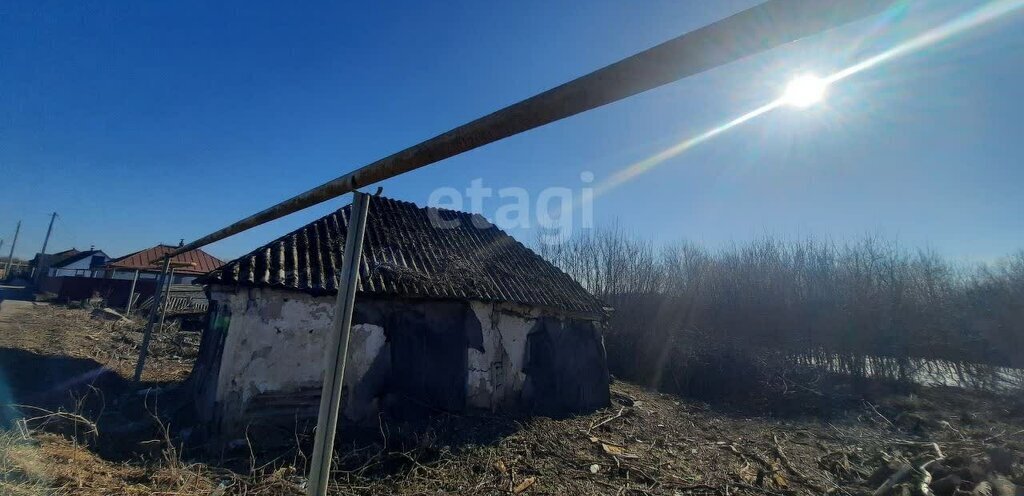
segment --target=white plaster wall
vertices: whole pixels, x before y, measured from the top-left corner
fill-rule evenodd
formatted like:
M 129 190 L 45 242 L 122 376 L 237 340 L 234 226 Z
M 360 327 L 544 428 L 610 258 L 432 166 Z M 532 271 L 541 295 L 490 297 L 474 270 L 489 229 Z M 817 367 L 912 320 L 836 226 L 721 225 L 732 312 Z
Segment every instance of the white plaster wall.
M 527 336 L 536 323 L 539 312 L 525 307 L 495 303 L 471 302 L 471 308 L 480 321 L 483 332 L 483 352 L 468 348 L 467 401 L 470 407 L 494 411 L 517 404 L 525 381 L 524 367 Z
M 287 392 L 305 388 L 317 388 L 322 385 L 328 334 L 333 316 L 334 297 L 313 297 L 307 294 L 269 289 L 243 289 L 236 292 L 212 291 L 211 299 L 230 303 L 231 318 L 224 344 L 220 371 L 217 382 L 217 399 L 225 410 L 225 420 L 244 412 L 246 404 L 257 394 L 268 392 Z M 359 383 L 385 344 L 383 328 L 372 325 L 353 325 L 344 386 L 351 392 L 354 385 Z M 365 401 L 346 401 L 346 417 L 357 419 L 377 408 L 372 399 L 358 398 Z

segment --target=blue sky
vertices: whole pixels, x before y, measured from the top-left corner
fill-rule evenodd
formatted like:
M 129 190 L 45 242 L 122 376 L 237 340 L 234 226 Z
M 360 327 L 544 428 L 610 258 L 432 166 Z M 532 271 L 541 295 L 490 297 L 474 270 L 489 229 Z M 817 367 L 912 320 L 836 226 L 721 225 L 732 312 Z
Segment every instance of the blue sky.
M 49 250 L 95 245 L 114 257 L 160 242 L 189 241 L 369 162 L 482 115 L 757 3 L 753 1 L 543 2 L 303 3 L 301 10 L 273 2 L 47 2 L 11 0 L 0 6 L 0 235 L 9 242 L 16 220 L 24 221 L 17 254 L 26 257 L 39 250 L 50 211 L 60 212 Z M 771 233 L 787 237 L 828 236 L 839 241 L 873 232 L 963 260 L 988 260 L 1024 247 L 1024 15 L 1021 11 L 840 82 L 824 104 L 806 110 L 780 109 L 729 131 L 598 197 L 593 208 L 598 225 L 617 221 L 629 230 L 660 243 L 687 238 L 715 247 Z M 580 172 L 591 171 L 598 183 L 620 169 L 774 99 L 791 76 L 808 70 L 826 75 L 986 2 L 959 0 L 920 0 L 898 16 L 859 22 L 500 142 L 383 183 L 386 195 L 423 204 L 437 187 L 466 188 L 474 178 L 493 188 L 524 187 L 533 197 L 552 185 L 580 189 Z M 349 202 L 343 197 L 212 245 L 208 250 L 224 259 L 236 256 Z M 481 206 L 488 217 L 503 204 L 494 198 Z M 514 229 L 513 234 L 527 242 L 536 235 L 530 229 Z

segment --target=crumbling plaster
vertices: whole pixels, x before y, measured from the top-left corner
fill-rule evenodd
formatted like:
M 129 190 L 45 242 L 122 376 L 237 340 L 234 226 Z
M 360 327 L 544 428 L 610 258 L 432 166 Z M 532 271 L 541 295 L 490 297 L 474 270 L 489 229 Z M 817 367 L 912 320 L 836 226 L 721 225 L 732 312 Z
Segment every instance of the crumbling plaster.
M 333 299 L 268 289 L 254 288 L 236 292 L 216 291 L 211 293 L 212 299 L 219 302 L 227 301 L 232 312 L 224 344 L 217 386 L 216 400 L 225 410 L 225 418 L 239 416 L 253 397 L 262 393 L 317 388 L 322 384 L 326 341 L 333 314 Z M 345 386 L 354 391 L 352 385 L 361 383 L 378 353 L 386 347 L 383 328 L 370 324 L 360 324 L 352 327 L 351 350 L 346 368 Z M 347 401 L 346 416 L 359 417 L 366 413 L 358 401 Z
M 224 420 L 239 419 L 245 414 L 246 405 L 258 394 L 316 388 L 322 384 L 326 339 L 334 311 L 334 298 L 266 288 L 247 288 L 228 290 L 214 287 L 211 292 L 212 300 L 229 303 L 231 313 L 217 383 L 216 397 Z M 472 301 L 470 307 L 482 330 L 482 346 L 467 346 L 466 406 L 493 411 L 516 407 L 525 382 L 524 366 L 527 337 L 541 315 L 541 310 L 520 305 Z M 354 322 L 344 383 L 346 390 L 344 415 L 350 420 L 358 421 L 373 418 L 378 408 L 378 392 L 381 381 L 381 363 L 388 363 L 388 344 L 383 326 Z M 430 312 L 431 301 L 415 303 L 423 312 Z
M 467 401 L 470 407 L 494 411 L 516 405 L 526 378 L 524 370 L 527 336 L 534 327 L 540 314 L 538 310 L 504 304 L 472 302 L 470 307 L 481 323 L 484 341 L 482 350 L 469 348 L 468 353 Z

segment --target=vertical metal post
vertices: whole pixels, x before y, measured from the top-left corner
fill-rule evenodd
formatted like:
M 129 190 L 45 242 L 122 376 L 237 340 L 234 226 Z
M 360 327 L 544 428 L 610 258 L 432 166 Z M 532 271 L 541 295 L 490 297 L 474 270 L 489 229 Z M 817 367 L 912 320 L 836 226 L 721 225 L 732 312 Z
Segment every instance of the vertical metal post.
M 370 196 L 356 190 L 350 211 L 349 225 L 337 287 L 337 297 L 333 322 L 325 359 L 326 366 L 315 438 L 312 462 L 308 480 L 307 491 L 308 496 L 325 496 L 327 491 L 341 398 L 353 310 L 359 275 L 359 267 Z
M 162 332 L 165 318 L 169 302 L 169 298 L 170 288 L 173 282 L 174 270 L 173 266 L 170 270 L 166 283 L 166 293 L 165 291 L 159 318 L 159 324 L 157 327 L 157 332 Z
M 130 315 L 132 308 L 135 291 L 138 279 L 140 274 L 140 270 L 136 269 L 133 277 L 128 298 L 128 300 L 125 311 L 125 316 Z M 114 272 L 116 274 L 116 268 Z
M 11 245 L 8 258 L 6 263 L 4 272 L 5 278 L 10 279 L 10 268 L 13 262 L 13 255 L 17 241 L 20 230 L 21 221 L 19 220 L 16 226 L 16 230 Z
M 163 262 L 161 274 L 157 290 L 154 294 L 154 303 L 149 315 L 147 325 L 144 331 L 143 340 L 140 347 L 140 351 L 138 360 L 134 375 L 134 382 L 140 381 L 148 351 L 148 347 L 160 302 L 159 298 L 163 287 L 163 283 L 167 275 L 170 263 L 170 256 L 165 256 Z

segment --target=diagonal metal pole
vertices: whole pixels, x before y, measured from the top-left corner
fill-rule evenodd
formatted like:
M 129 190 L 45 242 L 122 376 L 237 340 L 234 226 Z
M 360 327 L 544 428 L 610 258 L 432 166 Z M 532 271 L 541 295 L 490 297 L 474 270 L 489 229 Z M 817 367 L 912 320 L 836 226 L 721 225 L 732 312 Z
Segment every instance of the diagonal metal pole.
M 125 315 L 130 316 L 133 304 L 133 300 L 135 296 L 135 292 L 140 273 L 140 269 L 135 269 L 132 281 L 130 288 L 128 299 L 125 310 Z
M 177 249 L 172 255 L 178 255 L 353 191 L 485 145 L 652 89 L 881 12 L 896 0 L 769 0 L 761 4 L 683 35 L 458 127 L 341 176 L 194 241 Z
M 150 312 L 140 348 L 139 356 L 134 375 L 134 382 L 140 382 L 148 352 L 148 347 L 151 337 L 153 327 L 160 308 L 160 297 L 163 292 L 163 298 L 166 298 L 165 284 L 170 264 L 170 255 L 165 255 L 163 262 L 157 290 L 154 294 L 154 299 L 153 306 Z
M 311 469 L 308 480 L 307 492 L 308 496 L 323 496 L 327 494 L 327 490 L 341 400 L 341 396 L 350 335 L 351 323 L 359 275 L 359 265 L 370 197 L 367 193 L 355 192 L 349 218 L 349 224 L 338 281 L 335 311 L 325 359 L 326 365 L 315 438 Z

